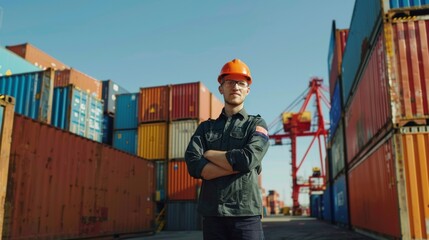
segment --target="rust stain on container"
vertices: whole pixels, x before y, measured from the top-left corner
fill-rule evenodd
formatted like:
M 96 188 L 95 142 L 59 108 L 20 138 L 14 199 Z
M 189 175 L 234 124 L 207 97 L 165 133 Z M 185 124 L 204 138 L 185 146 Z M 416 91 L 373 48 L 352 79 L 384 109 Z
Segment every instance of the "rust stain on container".
M 167 158 L 167 145 L 168 147 L 167 134 L 168 126 L 167 122 L 160 122 L 158 123 L 143 123 L 139 125 L 138 130 L 138 144 L 137 155 L 146 159 L 151 160 L 163 160 Z
M 177 84 L 171 86 L 171 116 L 170 120 L 174 121 L 175 120 L 192 119 L 207 120 L 210 116 L 210 91 L 200 82 L 193 83 Z
M 197 198 L 199 188 L 201 185 L 201 180 L 191 177 L 188 172 L 186 162 L 182 159 L 183 160 L 171 161 L 168 162 L 168 174 L 167 193 L 168 191 L 167 200 L 196 200 Z
M 71 84 L 96 97 L 99 99 L 102 99 L 102 82 L 92 77 L 73 68 L 68 69 L 60 70 L 55 72 L 55 77 L 54 86 L 57 87 L 63 86 L 67 86 Z
M 64 69 L 69 68 L 67 65 L 58 60 L 46 53 L 32 45 L 28 43 L 24 43 L 24 44 L 15 45 L 11 46 L 6 46 L 6 48 L 23 58 L 32 63 L 36 66 L 42 69 L 52 68 L 52 69 L 56 70 L 60 70 Z
M 106 145 L 101 144 L 19 115 L 15 115 L 7 190 L 3 231 L 3 237 L 14 239 L 45 238 L 80 238 L 104 235 L 151 230 L 154 217 L 154 203 L 152 198 L 154 194 L 154 167 L 152 162 L 143 159 L 114 149 Z
M 139 122 L 141 123 L 163 121 L 168 121 L 169 109 L 169 102 L 170 90 L 169 86 L 160 86 L 157 87 L 140 88 L 139 111 Z

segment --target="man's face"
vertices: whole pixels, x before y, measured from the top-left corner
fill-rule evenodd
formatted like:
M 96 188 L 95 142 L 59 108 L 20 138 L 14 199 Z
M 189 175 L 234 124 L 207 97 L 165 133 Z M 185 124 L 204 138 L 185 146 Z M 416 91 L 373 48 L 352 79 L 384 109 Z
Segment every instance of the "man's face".
M 229 74 L 231 75 L 227 75 L 222 79 L 222 83 L 219 87 L 219 90 L 222 95 L 223 93 L 225 103 L 234 106 L 242 105 L 246 97 L 250 91 L 250 88 L 247 83 L 247 79 L 245 76 L 233 74 Z

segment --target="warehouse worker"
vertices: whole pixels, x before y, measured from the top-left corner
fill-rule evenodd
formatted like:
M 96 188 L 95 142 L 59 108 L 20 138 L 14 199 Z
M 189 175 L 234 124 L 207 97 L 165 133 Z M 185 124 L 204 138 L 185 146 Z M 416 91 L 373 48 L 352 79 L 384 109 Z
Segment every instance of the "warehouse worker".
M 249 69 L 246 64 L 238 59 L 234 59 L 224 65 L 217 80 L 220 84 L 218 89 L 223 96 L 225 105 L 219 117 L 214 120 L 210 119 L 201 123 L 192 137 L 186 151 L 185 156 L 189 174 L 195 178 L 203 179 L 198 202 L 198 211 L 203 217 L 203 235 L 205 240 L 216 239 L 229 239 L 233 240 L 244 239 L 264 239 L 261 221 L 262 207 L 262 198 L 258 183 L 258 175 L 261 170 L 261 162 L 269 146 L 269 141 L 266 122 L 258 115 L 248 115 L 244 108 L 244 101 L 250 91 L 252 79 Z

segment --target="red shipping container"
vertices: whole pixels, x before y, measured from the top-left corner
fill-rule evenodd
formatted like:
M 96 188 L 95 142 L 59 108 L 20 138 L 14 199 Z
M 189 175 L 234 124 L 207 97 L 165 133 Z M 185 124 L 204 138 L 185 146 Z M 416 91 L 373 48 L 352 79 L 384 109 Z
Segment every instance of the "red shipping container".
M 187 166 L 185 160 L 176 160 L 168 162 L 167 193 L 167 200 L 197 200 L 199 190 L 201 186 L 201 179 L 196 179 L 190 176 L 187 170 Z
M 362 154 L 364 149 L 368 149 L 369 147 L 377 142 L 375 136 L 379 134 L 390 123 L 391 115 L 389 100 L 389 91 L 386 76 L 386 71 L 385 52 L 383 42 L 383 35 L 379 34 L 379 36 L 373 51 L 364 70 L 351 101 L 350 105 L 346 109 L 345 114 L 347 157 L 347 162 L 350 164 Z
M 221 113 L 224 106 L 223 99 L 221 100 L 217 98 L 215 94 L 211 93 L 211 99 L 210 114 L 210 118 L 213 119 L 217 119 Z
M 60 70 L 55 72 L 55 77 L 54 86 L 56 87 L 63 86 L 67 86 L 71 84 L 77 87 L 82 90 L 87 92 L 91 94 L 99 99 L 102 99 L 102 82 L 88 75 L 76 70 L 77 69 L 69 68 L 71 69 Z
M 156 87 L 140 88 L 139 111 L 138 115 L 140 124 L 141 123 L 155 122 L 162 121 L 168 121 L 169 109 L 170 86 L 158 86 Z
M 23 58 L 32 63 L 36 66 L 42 69 L 53 68 L 51 69 L 57 70 L 61 70 L 65 69 L 69 67 L 60 61 L 51 56 L 39 49 L 32 45 L 28 43 L 24 43 L 24 44 L 15 45 L 11 46 L 6 46 L 6 48 Z
M 336 29 L 335 32 L 335 41 L 334 52 L 332 58 L 332 63 L 329 75 L 330 96 L 332 97 L 334 92 L 335 85 L 337 80 L 341 74 L 341 69 L 342 59 L 344 52 L 348 35 L 349 30 L 347 29 Z
M 154 167 L 153 163 L 102 144 L 30 119 L 19 115 L 15 115 L 10 155 L 10 165 L 9 172 L 2 172 L 2 176 L 7 175 L 7 184 L 3 190 L 2 195 L 6 194 L 4 213 L 1 217 L 3 226 L 3 237 L 13 239 L 58 239 L 91 237 L 146 231 L 152 230 L 152 224 L 154 220 L 154 202 L 152 198 L 154 194 Z
M 210 98 L 211 92 L 200 82 L 196 82 L 194 83 L 188 83 L 182 84 L 172 85 L 171 90 L 171 116 L 170 120 L 175 121 L 175 120 L 190 119 L 207 120 L 210 116 Z

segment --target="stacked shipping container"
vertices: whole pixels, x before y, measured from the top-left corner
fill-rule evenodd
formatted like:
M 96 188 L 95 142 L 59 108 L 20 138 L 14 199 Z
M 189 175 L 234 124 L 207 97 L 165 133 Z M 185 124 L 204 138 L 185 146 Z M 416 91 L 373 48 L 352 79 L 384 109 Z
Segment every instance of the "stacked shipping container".
M 131 154 L 137 155 L 137 138 L 138 116 L 138 109 L 139 93 L 127 93 L 123 94 L 116 95 L 116 104 L 114 125 L 113 136 L 113 146 L 118 149 L 125 151 Z
M 344 118 L 332 134 L 330 162 L 333 166 L 334 190 L 334 212 L 338 210 L 343 211 L 342 218 L 349 218 L 352 227 L 374 235 L 390 238 L 417 239 L 429 239 L 429 193 L 429 168 L 428 145 L 429 105 L 429 82 L 426 71 L 429 67 L 429 40 L 428 29 L 429 3 L 422 1 L 377 1 L 363 0 L 356 1 L 342 64 L 340 84 L 342 100 L 342 114 Z M 345 175 L 341 174 L 339 161 L 343 156 L 345 160 L 344 169 Z M 340 202 L 349 203 L 349 210 L 340 209 Z M 342 128 L 345 134 L 342 138 L 338 133 Z M 340 216 L 335 213 L 334 219 L 337 223 Z M 334 184 L 341 179 L 341 184 Z

